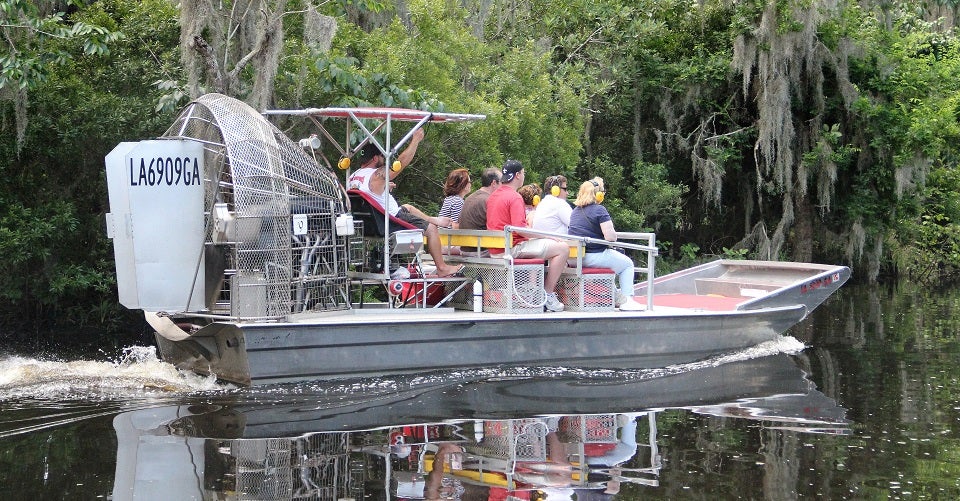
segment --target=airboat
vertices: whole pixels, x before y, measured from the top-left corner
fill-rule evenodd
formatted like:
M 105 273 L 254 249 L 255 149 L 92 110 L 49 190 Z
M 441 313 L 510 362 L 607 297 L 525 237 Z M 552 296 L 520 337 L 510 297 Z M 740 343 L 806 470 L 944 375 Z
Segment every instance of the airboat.
M 121 143 L 105 158 L 110 207 L 106 230 L 114 245 L 119 299 L 124 307 L 141 310 L 155 332 L 161 358 L 177 367 L 244 385 L 499 366 L 552 366 L 598 368 L 651 368 L 696 361 L 778 339 L 842 286 L 851 274 L 846 266 L 774 261 L 718 260 L 659 277 L 655 276 L 656 239 L 653 233 L 622 233 L 613 245 L 640 257 L 635 299 L 645 307 L 640 311 L 618 311 L 612 270 L 585 268 L 581 258 L 588 239 L 546 234 L 569 242 L 571 260 L 556 290 L 566 310 L 544 313 L 544 263 L 511 257 L 512 235 L 532 229 L 507 227 L 502 231 L 441 230 L 444 245 L 466 251 L 448 259 L 463 264 L 462 276 L 434 277 L 421 231 L 406 226 L 362 193 L 345 189 L 351 157 L 365 144 L 374 144 L 384 156 L 387 170 L 416 130 L 432 123 L 468 124 L 485 116 L 390 108 L 315 108 L 258 112 L 239 100 L 209 93 L 190 103 L 166 132 L 157 139 Z M 304 120 L 318 132 L 295 142 L 269 120 L 280 116 Z M 491 258 L 488 248 L 503 248 L 504 252 Z

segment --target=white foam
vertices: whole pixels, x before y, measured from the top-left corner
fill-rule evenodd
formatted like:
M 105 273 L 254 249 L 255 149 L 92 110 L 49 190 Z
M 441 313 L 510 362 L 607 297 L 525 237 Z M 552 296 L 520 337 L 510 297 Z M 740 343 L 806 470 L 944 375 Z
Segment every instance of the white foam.
M 154 347 L 135 346 L 125 348 L 119 359 L 113 361 L 81 360 L 69 361 L 12 356 L 0 357 L 0 401 L 21 397 L 40 398 L 64 398 L 95 399 L 142 396 L 151 392 L 170 393 L 186 393 L 224 388 L 216 383 L 215 377 L 203 377 L 192 373 L 179 371 L 173 365 L 160 361 Z

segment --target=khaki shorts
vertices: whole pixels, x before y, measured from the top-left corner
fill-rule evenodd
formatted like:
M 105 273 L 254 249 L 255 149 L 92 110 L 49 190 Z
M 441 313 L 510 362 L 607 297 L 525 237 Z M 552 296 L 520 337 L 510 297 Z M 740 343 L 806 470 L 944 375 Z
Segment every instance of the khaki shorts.
M 548 239 L 530 239 L 522 242 L 512 248 L 512 255 L 517 258 L 526 259 L 545 259 L 548 248 L 554 240 Z

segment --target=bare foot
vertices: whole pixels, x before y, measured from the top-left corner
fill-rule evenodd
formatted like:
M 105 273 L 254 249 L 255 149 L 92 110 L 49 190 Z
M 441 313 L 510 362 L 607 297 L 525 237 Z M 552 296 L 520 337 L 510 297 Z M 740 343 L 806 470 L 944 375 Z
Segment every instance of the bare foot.
M 442 268 L 437 269 L 439 277 L 444 278 L 457 275 L 462 273 L 464 266 L 450 266 Z

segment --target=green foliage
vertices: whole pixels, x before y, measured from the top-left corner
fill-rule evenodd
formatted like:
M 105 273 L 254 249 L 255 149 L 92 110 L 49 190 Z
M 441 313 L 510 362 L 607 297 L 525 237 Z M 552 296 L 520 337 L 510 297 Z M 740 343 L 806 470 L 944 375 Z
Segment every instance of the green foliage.
M 78 222 L 69 205 L 62 202 L 48 205 L 39 210 L 32 209 L 14 201 L 0 199 L 0 207 L 3 211 L 0 215 L 0 255 L 6 256 L 0 269 L 8 279 L 3 282 L 0 297 L 14 301 L 20 300 L 34 288 L 34 284 L 25 281 L 30 277 L 23 277 L 18 271 L 24 267 L 42 267 L 42 263 L 52 255 L 52 249 L 63 232 L 69 232 L 76 229 Z
M 70 56 L 59 66 L 52 67 L 44 80 L 36 82 L 30 94 L 29 119 L 19 155 L 11 135 L 0 135 L 0 201 L 0 268 L 8 278 L 0 288 L 0 323 L 5 325 L 62 326 L 80 327 L 90 325 L 117 327 L 116 320 L 125 318 L 116 300 L 111 244 L 104 235 L 103 213 L 107 212 L 103 157 L 120 142 L 158 136 L 170 124 L 172 116 L 154 112 L 160 92 L 149 83 L 176 75 L 178 33 L 175 8 L 164 0 L 129 1 L 105 0 L 78 10 L 70 20 L 91 25 L 111 26 L 111 30 L 135 35 L 114 38 L 110 51 L 93 57 L 71 39 L 56 38 L 45 41 L 49 51 L 66 53 Z M 0 112 L 0 118 L 10 110 L 5 105 Z
M 318 8 L 337 19 L 336 36 L 328 53 L 307 45 L 302 16 L 284 15 L 285 38 L 272 101 L 277 108 L 377 105 L 484 114 L 488 119 L 475 124 L 430 126 L 415 160 L 399 180 L 398 197 L 431 211 L 441 199 L 441 183 L 449 170 L 466 166 L 474 175 L 511 157 L 524 163 L 531 181 L 562 173 L 575 185 L 594 176 L 604 177 L 610 190 L 606 204 L 623 231 L 657 230 L 665 256 L 677 263 L 693 263 L 707 252 L 741 258 L 749 253 L 736 243 L 758 222 L 772 229 L 783 219 L 783 187 L 764 177 L 754 158 L 759 108 L 756 87 L 745 88 L 733 68 L 733 40 L 756 31 L 769 2 L 650 0 L 547 0 L 538 2 L 415 0 L 403 3 L 368 0 L 325 2 Z M 102 214 L 107 211 L 102 158 L 119 142 L 158 136 L 190 97 L 180 57 L 178 8 L 168 0 L 72 2 L 71 15 L 41 10 L 51 3 L 0 0 L 0 45 L 0 177 L 0 269 L 11 279 L 0 287 L 2 321 L 60 318 L 78 325 L 115 318 L 110 244 L 103 235 Z M 809 58 L 807 72 L 791 84 L 789 103 L 797 117 L 795 180 L 812 183 L 804 194 L 816 214 L 814 241 L 799 243 L 818 250 L 817 260 L 865 265 L 876 261 L 884 271 L 930 282 L 957 277 L 960 266 L 960 180 L 957 173 L 960 138 L 960 44 L 953 31 L 942 30 L 907 2 L 818 2 L 786 0 L 776 2 L 778 36 L 797 35 L 807 7 L 838 7 L 820 18 L 811 48 L 830 57 Z M 294 139 L 307 128 L 291 121 L 279 124 Z M 24 111 L 29 120 L 20 140 L 11 133 Z M 809 90 L 821 82 L 822 100 L 813 99 Z M 27 100 L 12 100 L 18 90 L 28 91 Z
M 47 79 L 51 70 L 65 64 L 74 56 L 62 46 L 65 42 L 71 45 L 78 44 L 83 55 L 109 55 L 111 44 L 121 39 L 123 35 L 107 26 L 75 19 L 68 20 L 63 12 L 44 14 L 35 2 L 20 0 L 0 0 L 0 33 L 4 34 L 2 45 L 6 50 L 0 52 L 0 88 L 11 86 L 31 89 Z M 78 2 L 72 1 L 68 3 L 80 6 Z
M 691 243 L 686 243 L 681 246 L 680 252 L 682 260 L 690 261 L 692 262 L 697 256 L 700 249 L 698 245 Z
M 681 197 L 686 193 L 686 186 L 669 183 L 665 166 L 638 161 L 626 171 L 605 157 L 600 157 L 577 171 L 576 176 L 580 179 L 586 180 L 596 176 L 602 177 L 608 190 L 604 203 L 614 219 L 616 228 L 620 231 L 640 232 L 645 231 L 656 231 L 661 228 L 681 225 L 682 213 Z M 579 187 L 579 182 L 571 182 L 573 186 Z
M 901 220 L 898 226 L 901 232 L 897 238 L 897 245 L 891 250 L 898 270 L 913 281 L 921 283 L 939 282 L 945 279 L 954 280 L 960 277 L 960 217 L 960 173 L 954 168 L 937 168 L 929 175 L 927 186 L 923 193 L 924 202 L 918 217 Z
M 6 256 L 0 262 L 0 270 L 6 278 L 0 286 L 0 297 L 6 306 L 0 310 L 0 320 L 4 325 L 24 327 L 36 323 L 45 324 L 48 316 L 63 315 L 65 321 L 75 326 L 94 324 L 104 326 L 113 324 L 119 316 L 119 308 L 114 304 L 100 315 L 91 318 L 90 302 L 106 302 L 99 298 L 112 298 L 114 285 L 112 265 L 101 255 L 99 263 L 82 263 L 70 257 L 76 250 L 71 238 L 79 234 L 80 220 L 71 204 L 64 202 L 53 202 L 34 208 L 26 207 L 22 203 L 6 200 L 0 207 L 0 255 Z
M 953 172 L 956 168 L 960 130 L 956 112 L 960 96 L 960 54 L 956 38 L 952 34 L 939 33 L 907 10 L 890 31 L 874 23 L 859 23 L 857 33 L 869 53 L 856 60 L 851 76 L 862 92 L 848 128 L 856 131 L 851 138 L 864 146 L 858 148 L 857 157 L 870 159 L 870 163 L 858 162 L 848 170 L 848 181 L 840 183 L 849 187 L 840 201 L 845 220 L 860 220 L 872 238 L 883 239 L 889 252 L 888 270 L 917 280 L 937 281 L 956 277 L 956 260 L 953 249 L 954 241 L 956 181 Z
M 749 249 L 742 249 L 744 248 L 735 249 L 723 247 L 723 257 L 726 259 L 735 259 L 737 260 L 748 259 Z

